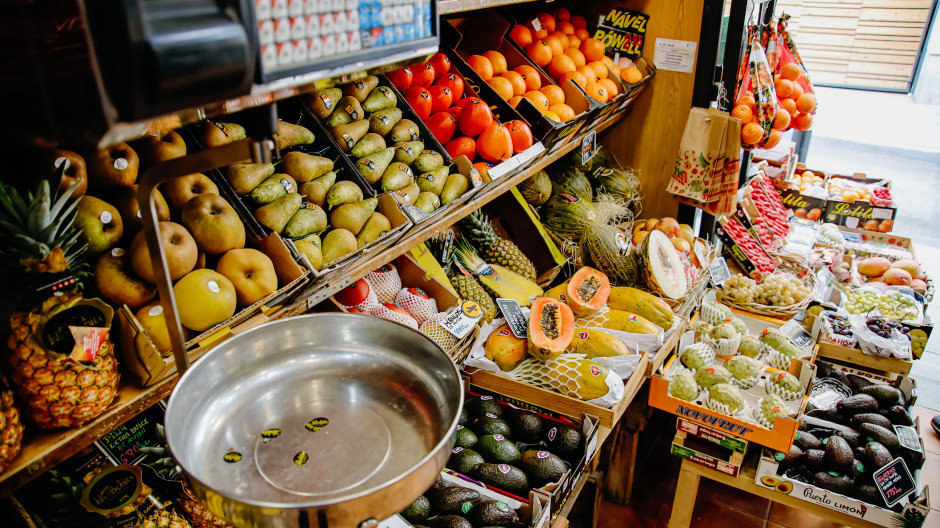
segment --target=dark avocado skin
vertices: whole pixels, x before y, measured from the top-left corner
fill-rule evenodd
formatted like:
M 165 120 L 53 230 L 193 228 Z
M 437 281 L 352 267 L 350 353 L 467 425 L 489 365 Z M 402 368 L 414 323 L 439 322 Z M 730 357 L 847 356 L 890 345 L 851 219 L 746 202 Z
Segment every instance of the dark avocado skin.
M 857 429 L 862 423 L 872 423 L 887 428 L 892 428 L 892 423 L 890 419 L 878 413 L 861 413 L 852 416 L 849 421 L 849 423 L 852 427 Z
M 892 424 L 896 425 L 913 426 L 914 424 L 910 415 L 904 407 L 900 405 L 895 405 L 885 410 L 885 416 Z
M 870 423 L 860 424 L 858 430 L 863 439 L 880 443 L 885 447 L 895 456 L 900 452 L 900 444 L 897 436 L 892 430 Z
M 843 474 L 847 474 L 851 472 L 854 458 L 851 448 L 846 440 L 839 436 L 833 435 L 828 438 L 824 452 L 824 463 L 827 469 Z
M 864 449 L 864 457 L 863 461 L 868 469 L 871 471 L 875 471 L 891 462 L 893 458 L 890 452 L 885 446 L 878 442 L 868 442 Z
M 844 414 L 853 415 L 863 413 L 867 413 L 876 412 L 878 408 L 878 401 L 872 396 L 865 394 L 856 394 L 838 402 L 836 407 L 839 412 Z
M 852 492 L 854 485 L 853 479 L 845 475 L 833 475 L 828 472 L 818 472 L 813 477 L 813 485 L 838 493 L 849 496 Z
M 475 466 L 472 477 L 482 482 L 517 495 L 526 494 L 531 489 L 527 478 L 524 472 L 514 466 L 509 466 L 509 472 L 504 473 L 500 471 L 497 464 L 492 464 L 486 463 Z
M 431 502 L 431 508 L 433 512 L 439 515 L 458 514 L 462 513 L 462 505 L 467 502 L 477 505 L 481 500 L 481 495 L 476 491 L 471 489 L 458 486 L 452 486 L 439 491 L 435 498 Z
M 892 386 L 884 384 L 873 384 L 859 389 L 858 394 L 863 394 L 871 396 L 878 402 L 878 406 L 884 408 L 889 408 L 898 405 L 904 405 L 904 400 L 902 392 L 896 388 Z
M 507 511 L 503 511 L 500 507 L 500 501 L 488 500 L 480 503 L 473 507 L 466 515 L 467 519 L 476 527 L 491 526 L 506 526 L 518 521 L 518 517 L 515 511 L 510 508 L 506 508 Z M 504 508 L 506 503 L 503 503 Z
M 820 440 L 815 436 L 809 432 L 799 431 L 796 435 L 794 443 L 796 445 L 805 451 L 812 449 L 819 449 L 822 445 Z
M 463 517 L 455 515 L 443 515 L 428 521 L 427 528 L 475 528 L 468 520 Z
M 823 471 L 825 467 L 824 459 L 825 451 L 818 449 L 810 449 L 805 451 L 803 459 L 805 466 L 811 471 L 816 472 Z

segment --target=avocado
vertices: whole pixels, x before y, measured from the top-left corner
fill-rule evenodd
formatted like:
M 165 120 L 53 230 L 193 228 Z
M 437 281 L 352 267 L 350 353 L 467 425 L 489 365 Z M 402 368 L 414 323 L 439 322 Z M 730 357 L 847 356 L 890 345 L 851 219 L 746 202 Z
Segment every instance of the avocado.
M 825 451 L 818 449 L 809 449 L 804 452 L 803 462 L 808 469 L 812 472 L 824 471 L 825 466 L 824 459 Z
M 577 428 L 562 424 L 557 424 L 549 428 L 545 433 L 546 443 L 548 450 L 572 463 L 580 460 L 584 454 L 584 436 Z
M 498 434 L 508 437 L 512 437 L 512 429 L 506 421 L 494 415 L 488 413 L 484 415 L 476 418 L 471 423 L 470 427 L 478 436 Z
M 873 384 L 868 386 L 864 387 L 859 390 L 859 394 L 863 394 L 871 396 L 877 401 L 879 407 L 884 408 L 889 408 L 898 405 L 904 405 L 904 400 L 903 395 L 900 390 L 892 386 L 885 384 Z
M 475 467 L 471 476 L 479 481 L 511 493 L 521 497 L 527 497 L 530 487 L 527 477 L 524 472 L 517 468 L 506 464 L 498 464 L 484 463 Z
M 787 453 L 780 452 L 774 453 L 774 458 L 778 463 L 780 469 L 784 470 L 788 468 L 796 466 L 802 459 L 804 453 L 801 448 L 796 445 L 792 445 Z
M 478 441 L 478 437 L 473 431 L 462 426 L 457 427 L 455 444 L 457 447 L 470 448 L 474 446 Z
M 485 462 L 485 459 L 477 452 L 471 449 L 467 449 L 456 447 L 449 459 L 446 465 L 447 468 L 465 475 L 469 474 L 475 466 Z
M 805 420 L 801 420 L 798 426 L 798 430 L 804 431 L 808 431 L 809 430 L 809 426 L 807 422 Z
M 866 394 L 856 394 L 838 402 L 836 407 L 839 412 L 849 415 L 864 413 L 869 413 L 877 411 L 878 407 L 878 401 L 873 397 Z
M 857 485 L 855 488 L 855 496 L 861 501 L 883 508 L 887 507 L 880 493 L 874 485 Z
M 503 407 L 500 403 L 489 396 L 481 396 L 466 400 L 464 406 L 472 417 L 477 417 L 482 416 L 488 413 L 498 417 L 503 414 Z
M 864 449 L 865 457 L 862 459 L 868 468 L 873 472 L 877 470 L 891 462 L 893 458 L 889 450 L 883 445 L 876 441 L 868 443 Z
M 840 494 L 847 495 L 851 493 L 854 487 L 854 483 L 852 478 L 846 475 L 841 475 L 835 472 L 826 472 L 825 471 L 814 474 L 812 484 L 818 487 L 832 491 Z
M 824 445 L 826 439 L 836 433 L 832 429 L 818 428 L 814 428 L 807 431 L 811 434 L 820 440 Z
M 442 477 L 439 474 L 434 483 L 424 494 L 428 499 L 432 504 L 438 495 L 442 490 L 446 489 L 446 484 Z
M 853 482 L 857 483 L 868 475 L 866 472 L 866 468 L 863 462 L 858 459 L 853 459 L 851 466 L 850 475 L 853 479 Z
M 897 455 L 900 451 L 900 445 L 898 437 L 892 430 L 870 423 L 865 423 L 860 425 L 858 429 L 863 438 L 871 442 L 878 442 L 888 449 L 893 455 Z
M 849 445 L 853 449 L 860 446 L 864 443 L 859 434 L 853 431 L 841 431 L 837 433 L 840 437 L 846 440 Z
M 515 463 L 520 459 L 521 455 L 519 450 L 513 442 L 499 433 L 494 435 L 485 435 L 481 436 L 477 444 L 476 451 L 480 453 L 487 462 L 494 463 Z
M 902 405 L 896 405 L 887 409 L 884 415 L 892 424 L 897 425 L 913 426 L 914 424 L 908 411 Z
M 882 426 L 887 429 L 892 429 L 892 423 L 890 419 L 877 413 L 861 413 L 853 416 L 849 419 L 849 425 L 857 430 L 862 423 L 870 423 Z
M 480 494 L 475 490 L 458 486 L 451 486 L 439 491 L 436 498 L 430 501 L 431 509 L 436 515 L 460 515 L 482 500 Z
M 839 423 L 844 423 L 846 419 L 844 415 L 834 409 L 828 410 L 813 409 L 807 413 L 807 416 L 813 417 L 832 422 Z M 808 425 L 806 429 L 809 429 Z
M 466 519 L 457 515 L 442 515 L 428 521 L 427 528 L 474 528 L 472 524 Z
M 519 519 L 517 513 L 504 502 L 492 500 L 488 500 L 480 503 L 475 506 L 465 515 L 474 527 L 502 526 L 507 526 L 516 523 Z
M 530 450 L 522 453 L 519 465 L 529 478 L 531 484 L 536 487 L 540 487 L 546 484 L 557 482 L 563 477 L 567 470 L 567 468 L 563 460 L 555 455 L 546 451 Z
M 862 460 L 866 460 L 866 458 L 864 446 L 861 446 L 853 448 L 853 454 L 856 459 Z
M 841 369 L 833 369 L 831 373 L 827 376 L 836 380 L 844 384 L 847 388 L 851 388 L 851 382 L 847 376 L 847 374 Z
M 829 437 L 825 447 L 823 461 L 827 469 L 843 474 L 847 474 L 851 471 L 854 458 L 851 447 L 845 439 L 836 435 Z
M 425 520 L 430 516 L 430 501 L 423 495 L 417 498 L 414 502 L 401 512 L 401 514 L 410 524 L 416 524 Z
M 536 413 L 526 410 L 519 409 L 512 410 L 504 416 L 511 428 L 513 433 L 513 439 L 520 442 L 531 443 L 536 443 L 541 439 L 542 425 L 542 419 Z
M 847 377 L 850 383 L 850 387 L 854 393 L 859 392 L 861 388 L 866 387 L 873 384 L 874 382 L 868 378 L 854 374 L 847 374 Z
M 819 449 L 822 445 L 819 439 L 811 433 L 802 431 L 798 431 L 795 436 L 794 440 L 794 444 L 801 448 L 804 452 L 811 449 Z
M 458 420 L 458 425 L 465 426 L 469 423 L 469 414 L 465 405 L 461 410 Z

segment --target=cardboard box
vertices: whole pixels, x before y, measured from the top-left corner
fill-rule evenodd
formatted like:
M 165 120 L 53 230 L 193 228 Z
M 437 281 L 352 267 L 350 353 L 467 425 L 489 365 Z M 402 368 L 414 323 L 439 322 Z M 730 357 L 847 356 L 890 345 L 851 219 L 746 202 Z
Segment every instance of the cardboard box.
M 839 228 L 846 240 L 845 246 L 847 250 L 852 250 L 857 257 L 882 256 L 892 261 L 908 258 L 917 260 L 914 244 L 911 238 L 891 233 L 842 226 Z
M 672 443 L 671 451 L 673 455 L 689 460 L 732 476 L 738 476 L 746 451 L 748 442 L 714 429 L 702 426 L 682 418 L 677 418 L 677 431 Z
M 897 207 L 891 207 L 874 205 L 867 201 L 859 200 L 851 203 L 831 198 L 828 199 L 823 221 L 853 228 L 859 228 L 883 232 L 890 232 L 893 227 L 893 221 L 897 214 Z M 876 178 L 869 178 L 864 174 L 858 173 L 852 176 L 830 175 L 827 181 L 827 188 L 835 180 L 847 180 L 858 183 L 867 184 L 881 184 L 890 189 L 890 181 Z

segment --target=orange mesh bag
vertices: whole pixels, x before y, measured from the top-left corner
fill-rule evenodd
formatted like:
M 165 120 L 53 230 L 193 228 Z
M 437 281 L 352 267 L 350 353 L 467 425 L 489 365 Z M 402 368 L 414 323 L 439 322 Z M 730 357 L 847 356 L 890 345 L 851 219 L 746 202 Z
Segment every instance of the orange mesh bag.
M 774 82 L 780 108 L 784 109 L 786 115 L 777 119 L 774 129 L 783 131 L 793 128 L 803 131 L 809 130 L 812 125 L 817 103 L 814 88 L 810 80 L 806 69 L 801 60 L 795 44 L 787 28 L 789 15 L 784 14 L 778 19 L 775 32 L 776 54 L 776 64 L 774 64 Z
M 773 129 L 777 113 L 777 98 L 769 62 L 760 41 L 760 35 L 756 27 L 749 27 L 748 43 L 739 73 L 739 83 L 731 116 L 741 120 L 741 147 L 747 150 L 760 147 L 771 148 L 780 140 L 781 131 Z

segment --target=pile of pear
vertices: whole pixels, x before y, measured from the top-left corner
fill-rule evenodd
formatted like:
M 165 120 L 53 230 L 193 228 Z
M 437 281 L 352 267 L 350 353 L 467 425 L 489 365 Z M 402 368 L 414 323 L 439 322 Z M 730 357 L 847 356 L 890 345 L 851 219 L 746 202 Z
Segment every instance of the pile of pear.
M 405 203 L 411 204 L 430 214 L 440 207 L 457 199 L 469 189 L 468 179 L 458 172 L 450 173 L 451 168 L 440 153 L 426 148 L 418 125 L 413 121 L 403 117 L 395 91 L 387 86 L 379 86 L 378 76 L 368 76 L 360 80 L 321 90 L 306 97 L 306 103 L 309 110 L 322 120 L 341 149 L 351 157 L 357 170 L 370 185 L 383 192 L 393 192 L 399 195 Z
M 392 228 L 389 219 L 376 210 L 379 201 L 374 197 L 366 198 L 360 186 L 353 181 L 339 179 L 334 159 L 297 151 L 285 153 L 277 164 L 237 164 L 228 166 L 224 172 L 235 193 L 246 197 L 257 206 L 253 214 L 260 224 L 275 232 L 292 239 L 300 252 L 307 256 L 312 266 L 318 270 L 375 240 Z

